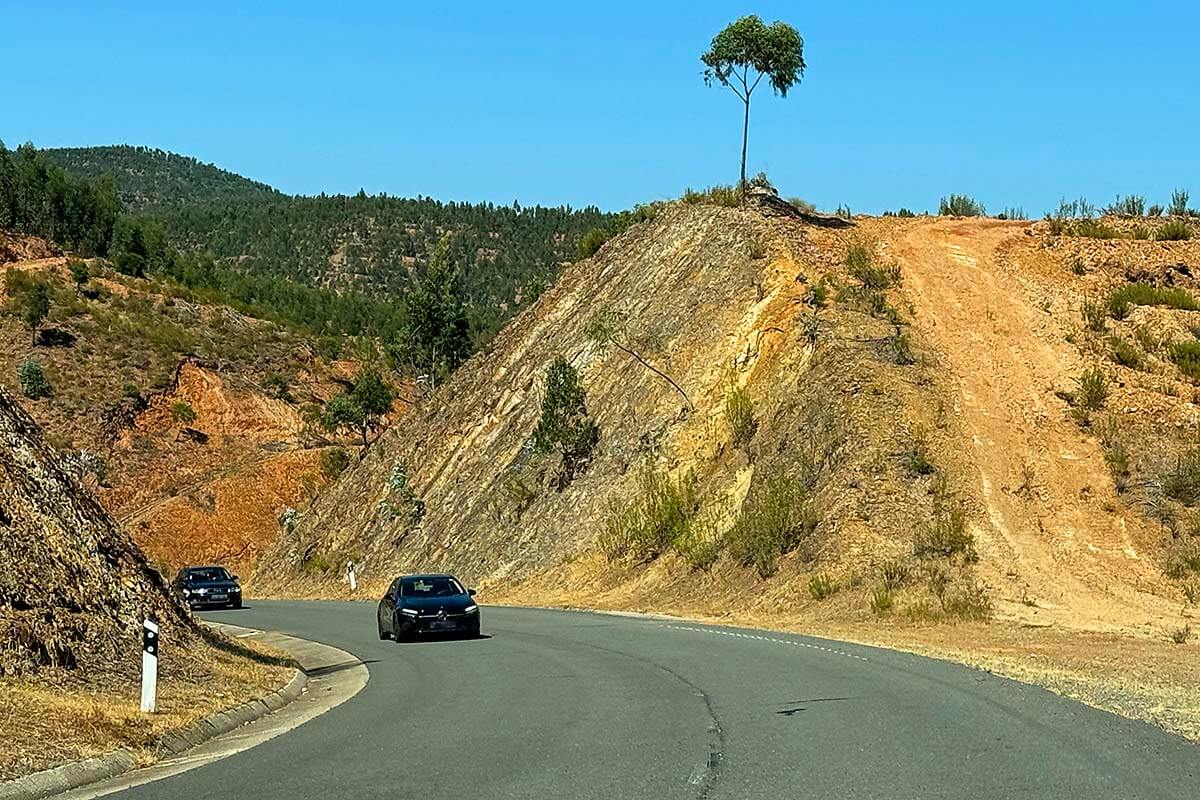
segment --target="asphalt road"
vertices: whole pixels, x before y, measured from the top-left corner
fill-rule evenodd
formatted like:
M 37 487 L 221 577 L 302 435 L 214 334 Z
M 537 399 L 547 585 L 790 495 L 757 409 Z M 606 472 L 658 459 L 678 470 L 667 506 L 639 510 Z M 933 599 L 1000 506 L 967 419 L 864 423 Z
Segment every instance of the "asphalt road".
M 397 644 L 377 639 L 373 604 L 258 602 L 244 611 L 209 614 L 213 618 L 325 642 L 353 653 L 367 663 L 371 680 L 358 696 L 298 729 L 224 760 L 113 796 L 170 800 L 402 798 L 606 798 L 972 798 L 1200 798 L 1200 748 L 1164 732 L 981 672 L 919 657 L 797 636 L 596 614 L 484 608 L 484 639 Z

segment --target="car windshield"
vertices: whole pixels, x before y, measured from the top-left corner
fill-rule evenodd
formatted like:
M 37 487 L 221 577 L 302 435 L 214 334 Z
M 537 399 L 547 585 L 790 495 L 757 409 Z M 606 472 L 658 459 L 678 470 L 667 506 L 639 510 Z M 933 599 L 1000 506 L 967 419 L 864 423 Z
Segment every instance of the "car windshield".
M 229 580 L 230 576 L 226 569 L 219 567 L 207 567 L 205 568 L 196 568 L 188 570 L 184 575 L 184 580 L 195 581 L 220 581 Z
M 400 583 L 400 593 L 402 597 L 416 598 L 425 597 L 439 597 L 465 594 L 465 591 L 455 579 L 447 577 L 415 577 L 402 579 Z

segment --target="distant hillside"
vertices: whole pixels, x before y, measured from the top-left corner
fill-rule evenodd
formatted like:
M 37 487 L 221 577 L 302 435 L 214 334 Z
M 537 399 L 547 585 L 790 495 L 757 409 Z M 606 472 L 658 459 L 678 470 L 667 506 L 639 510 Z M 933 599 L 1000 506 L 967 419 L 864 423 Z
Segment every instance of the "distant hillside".
M 48 149 L 42 151 L 49 162 L 74 174 L 94 181 L 111 174 L 117 181 L 120 197 L 127 211 L 137 213 L 159 211 L 199 202 L 279 195 L 273 188 L 192 158 L 152 148 L 117 145 L 111 146 Z
M 112 173 L 127 211 L 160 221 L 170 242 L 186 250 L 211 252 L 221 263 L 252 274 L 281 277 L 316 286 L 370 291 L 401 298 L 412 286 L 440 239 L 449 235 L 451 257 L 459 271 L 475 334 L 487 338 L 554 280 L 562 266 L 576 259 L 579 238 L 591 229 L 611 226 L 614 217 L 593 207 L 579 209 L 443 202 L 424 197 L 408 199 L 377 195 L 295 197 L 190 158 L 152 149 L 121 146 L 46 150 L 47 159 L 74 174 L 95 178 Z

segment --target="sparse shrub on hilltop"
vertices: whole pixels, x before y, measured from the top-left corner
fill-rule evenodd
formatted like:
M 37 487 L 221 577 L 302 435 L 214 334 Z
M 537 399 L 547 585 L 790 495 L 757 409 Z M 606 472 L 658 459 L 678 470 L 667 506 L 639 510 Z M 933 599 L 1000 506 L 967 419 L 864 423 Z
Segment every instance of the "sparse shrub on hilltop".
M 1105 213 L 1117 216 L 1134 217 L 1140 217 L 1144 216 L 1145 210 L 1145 197 L 1137 195 L 1130 195 L 1123 197 L 1118 195 L 1113 204 L 1112 204 L 1105 209 Z
M 951 194 L 942 198 L 939 205 L 939 216 L 986 217 L 986 209 L 983 204 L 964 194 Z
M 1154 233 L 1154 238 L 1159 241 L 1186 241 L 1191 239 L 1193 234 L 1191 227 L 1188 223 L 1180 219 L 1175 219 L 1167 222 L 1160 226 Z
M 694 205 L 707 204 L 735 208 L 740 205 L 741 197 L 736 187 L 728 185 L 716 185 L 702 191 L 695 191 L 690 188 L 686 188 L 681 199 L 685 203 Z
M 1172 216 L 1184 217 L 1189 215 L 1189 193 L 1183 189 L 1176 189 L 1172 194 L 1170 205 L 1168 206 L 1167 213 Z

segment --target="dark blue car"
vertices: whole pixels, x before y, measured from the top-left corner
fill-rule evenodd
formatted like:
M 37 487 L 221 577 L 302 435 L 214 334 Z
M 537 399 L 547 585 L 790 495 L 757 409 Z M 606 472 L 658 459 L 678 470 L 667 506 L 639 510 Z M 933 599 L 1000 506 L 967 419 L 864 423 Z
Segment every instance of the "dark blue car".
M 379 639 L 391 638 L 398 642 L 419 636 L 438 635 L 451 635 L 478 637 L 480 633 L 480 611 L 474 600 L 475 591 L 467 588 L 454 576 L 446 574 L 419 574 L 401 576 L 394 580 L 378 606 L 377 615 Z
M 232 575 L 222 566 L 194 566 L 181 569 L 173 584 L 190 608 L 242 608 L 242 591 L 236 575 Z

